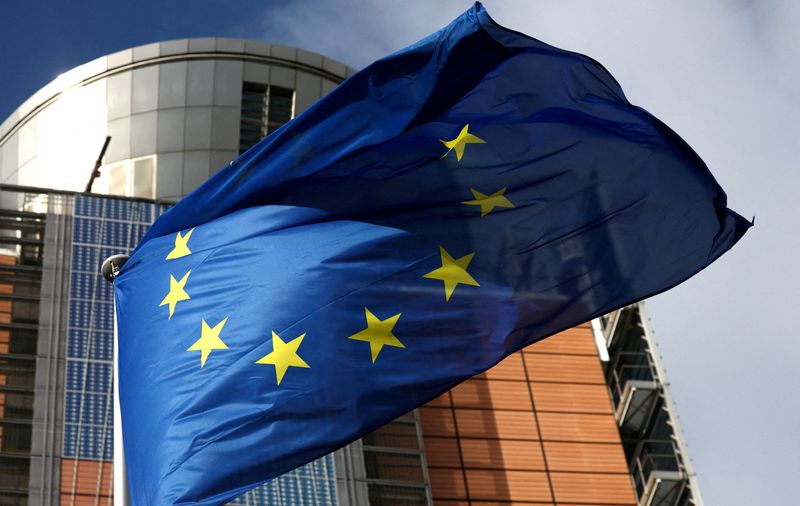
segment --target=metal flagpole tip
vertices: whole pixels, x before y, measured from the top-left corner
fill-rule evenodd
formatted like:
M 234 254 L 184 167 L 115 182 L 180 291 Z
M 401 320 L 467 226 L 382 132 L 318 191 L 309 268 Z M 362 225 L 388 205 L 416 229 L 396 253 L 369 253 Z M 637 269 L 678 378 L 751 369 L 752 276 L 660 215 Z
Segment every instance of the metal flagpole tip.
M 101 267 L 101 273 L 105 280 L 112 283 L 117 274 L 118 274 L 125 263 L 128 260 L 129 256 L 124 254 L 117 254 L 109 257 L 104 261 Z

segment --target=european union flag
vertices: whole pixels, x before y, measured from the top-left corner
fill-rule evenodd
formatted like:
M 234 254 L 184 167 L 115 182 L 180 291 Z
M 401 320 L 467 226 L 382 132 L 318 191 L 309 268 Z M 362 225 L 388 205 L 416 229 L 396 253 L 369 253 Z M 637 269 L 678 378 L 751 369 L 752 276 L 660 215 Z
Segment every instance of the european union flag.
M 726 208 L 726 196 L 700 159 L 669 127 L 627 101 L 615 79 L 596 61 L 499 27 L 478 3 L 444 29 L 356 74 L 302 115 L 254 147 L 159 218 L 115 281 L 119 320 L 120 394 L 131 499 L 136 505 L 220 504 L 259 484 L 344 445 L 494 365 L 510 353 L 550 335 L 678 284 L 713 262 L 739 239 L 751 224 Z

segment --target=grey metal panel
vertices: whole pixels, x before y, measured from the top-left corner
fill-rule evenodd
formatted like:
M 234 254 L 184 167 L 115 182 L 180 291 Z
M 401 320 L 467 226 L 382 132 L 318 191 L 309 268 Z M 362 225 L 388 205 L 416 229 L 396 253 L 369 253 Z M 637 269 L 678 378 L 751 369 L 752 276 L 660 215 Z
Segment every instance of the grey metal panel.
M 111 136 L 112 140 L 109 144 L 104 161 L 107 164 L 116 162 L 130 158 L 131 120 L 130 116 L 128 116 L 113 120 L 108 122 L 107 134 Z
M 46 220 L 38 335 L 30 477 L 28 505 L 43 506 L 58 505 L 60 496 L 60 468 L 63 449 L 64 384 L 68 313 L 68 303 L 72 232 L 72 197 L 51 195 L 50 199 L 58 199 L 63 206 L 56 211 L 63 214 L 54 214 L 52 204 Z
M 209 177 L 226 166 L 238 156 L 238 150 L 218 150 L 211 152 L 210 172 Z
M 234 106 L 239 107 L 241 103 L 243 68 L 243 63 L 239 61 L 224 60 L 226 61 L 216 61 L 214 73 L 214 96 L 213 101 L 214 105 L 223 106 Z
M 3 153 L 2 164 L 2 179 L 4 181 L 11 175 L 17 172 L 19 167 L 18 162 L 18 134 L 14 134 L 9 139 L 2 147 Z
M 323 97 L 325 95 L 334 89 L 338 84 L 323 78 L 322 83 L 322 93 Z
M 343 64 L 334 60 L 327 58 L 323 58 L 323 69 L 328 71 L 344 79 L 346 76 L 346 66 Z
M 160 153 L 178 151 L 182 151 L 184 147 L 184 136 L 185 108 L 173 108 L 171 109 L 163 109 L 158 111 L 157 140 L 157 152 Z
M 160 48 L 159 43 L 153 43 L 144 45 L 133 48 L 133 61 L 140 61 L 158 57 L 159 56 Z
M 296 71 L 292 69 L 275 65 L 271 69 L 270 84 L 285 88 L 294 89 L 295 87 Z
M 133 49 L 127 49 L 114 53 L 107 56 L 107 68 L 110 69 L 130 64 L 133 59 Z
M 239 146 L 239 124 L 241 111 L 239 107 L 214 107 L 212 115 L 211 149 L 220 150 L 237 150 Z
M 271 44 L 259 41 L 245 40 L 245 53 L 257 55 L 262 56 L 271 56 Z
M 241 39 L 225 38 L 216 38 L 216 51 L 221 52 L 240 53 L 244 52 L 245 46 L 245 41 Z
M 271 55 L 273 57 L 290 61 L 297 61 L 297 48 L 280 45 L 271 45 Z
M 214 67 L 214 61 L 201 60 L 188 62 L 187 79 L 187 105 L 212 105 L 213 101 Z
M 189 107 L 186 109 L 185 122 L 185 128 L 184 145 L 186 150 L 206 150 L 211 148 L 211 129 L 212 107 Z
M 131 157 L 150 155 L 156 153 L 157 113 L 154 111 L 131 116 Z
M 211 52 L 215 50 L 215 39 L 211 37 L 205 38 L 197 38 L 189 39 L 189 52 Z
M 166 56 L 187 53 L 188 51 L 189 43 L 188 39 L 180 39 L 178 40 L 173 40 L 160 42 L 160 56 Z
M 184 195 L 192 191 L 208 179 L 210 168 L 210 155 L 209 151 L 189 151 L 184 153 L 184 161 L 182 187 Z
M 308 51 L 302 49 L 298 49 L 297 56 L 297 61 L 304 64 L 312 66 L 318 68 L 322 68 L 323 64 L 323 56 L 319 54 Z
M 269 65 L 250 62 L 245 62 L 244 67 L 244 76 L 243 80 L 247 82 L 266 84 L 269 82 L 270 69 Z
M 156 178 L 156 198 L 161 199 L 178 200 L 183 194 L 182 182 L 183 178 L 183 153 L 172 153 L 160 154 L 157 159 Z
M 106 102 L 108 110 L 107 114 L 109 120 L 131 115 L 132 85 L 132 72 L 128 71 L 110 76 L 106 79 L 107 85 L 107 91 Z
M 295 115 L 299 115 L 311 105 L 320 98 L 322 82 L 320 77 L 302 72 L 297 73 L 295 96 Z
M 35 157 L 37 153 L 37 117 L 35 116 L 30 120 L 17 132 L 18 140 L 18 165 L 23 165 Z
M 187 96 L 187 61 L 179 62 L 167 63 L 160 65 L 159 78 L 158 107 L 162 109 L 173 107 L 182 107 L 186 105 Z
M 133 70 L 132 85 L 132 98 L 131 111 L 133 114 L 155 110 L 158 106 L 159 78 L 159 67 L 154 65 L 140 68 Z
M 2 181 L 5 184 L 18 184 L 19 174 L 19 172 L 14 172 L 9 175 L 4 177 Z M 2 203 L 2 197 L 0 197 L 0 205 L 5 205 L 3 204 Z

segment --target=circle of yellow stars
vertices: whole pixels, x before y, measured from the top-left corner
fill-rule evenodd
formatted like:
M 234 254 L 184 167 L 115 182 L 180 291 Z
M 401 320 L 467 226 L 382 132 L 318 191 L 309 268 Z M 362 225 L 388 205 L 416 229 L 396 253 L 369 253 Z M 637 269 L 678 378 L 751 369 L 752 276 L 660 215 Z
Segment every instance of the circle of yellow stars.
M 449 302 L 458 285 L 481 286 L 468 271 L 476 252 L 472 252 L 455 259 L 444 247 L 440 246 L 439 250 L 441 266 L 421 277 L 443 282 L 445 301 Z M 401 312 L 382 320 L 365 306 L 366 328 L 348 337 L 349 340 L 368 342 L 373 365 L 384 347 L 406 348 L 404 344 L 394 335 L 393 331 L 401 316 Z M 276 332 L 272 331 L 272 351 L 254 363 L 274 366 L 277 385 L 281 383 L 290 368 L 311 368 L 300 356 L 298 351 L 305 337 L 305 333 L 286 342 Z M 229 349 L 221 335 L 228 318 L 227 316 L 212 326 L 205 319 L 201 320 L 200 337 L 185 351 L 200 352 L 200 367 L 204 367 L 213 351 Z M 465 205 L 478 207 L 482 218 L 498 208 L 515 208 L 514 204 L 505 196 L 506 187 L 488 194 L 470 187 L 472 199 L 460 202 Z M 178 279 L 170 273 L 169 290 L 159 306 L 168 306 L 168 321 L 172 318 L 179 303 L 192 299 L 185 289 L 192 270 L 188 270 Z M 453 140 L 438 139 L 448 150 L 442 157 L 446 157 L 451 151 L 455 152 L 457 162 L 461 162 L 468 144 L 486 144 L 484 140 L 470 132 L 467 123 Z M 174 246 L 166 256 L 166 260 L 175 260 L 192 254 L 189 244 L 194 228 L 183 233 L 179 232 L 175 235 Z

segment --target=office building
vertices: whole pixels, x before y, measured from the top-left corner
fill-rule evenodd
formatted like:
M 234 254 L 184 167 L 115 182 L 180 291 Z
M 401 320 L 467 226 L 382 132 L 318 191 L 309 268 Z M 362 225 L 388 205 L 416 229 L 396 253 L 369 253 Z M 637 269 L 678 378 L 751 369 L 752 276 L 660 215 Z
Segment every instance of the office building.
M 64 505 L 112 504 L 111 360 L 113 320 L 111 287 L 98 274 L 100 262 L 112 254 L 129 252 L 159 214 L 255 142 L 301 112 L 353 72 L 342 64 L 303 50 L 234 39 L 194 39 L 151 44 L 106 56 L 66 73 L 34 95 L 0 125 L 0 504 Z M 529 504 L 590 505 L 701 505 L 697 486 L 641 304 L 636 304 L 517 352 L 496 367 L 354 443 L 239 497 L 232 504 L 373 506 Z M 106 136 L 112 136 L 93 190 L 106 196 L 81 194 Z
M 0 125 L 0 183 L 83 191 L 106 136 L 111 136 L 102 171 L 103 176 L 96 181 L 93 192 L 173 201 L 186 194 L 258 140 L 310 106 L 354 71 L 342 64 L 317 54 L 289 47 L 235 39 L 209 38 L 161 42 L 129 49 L 105 56 L 66 72 L 29 98 Z

